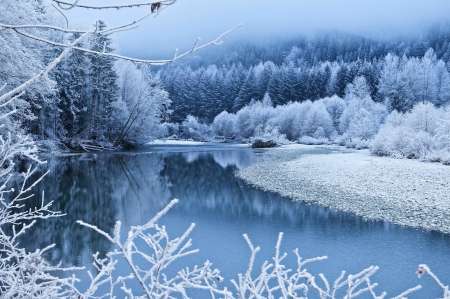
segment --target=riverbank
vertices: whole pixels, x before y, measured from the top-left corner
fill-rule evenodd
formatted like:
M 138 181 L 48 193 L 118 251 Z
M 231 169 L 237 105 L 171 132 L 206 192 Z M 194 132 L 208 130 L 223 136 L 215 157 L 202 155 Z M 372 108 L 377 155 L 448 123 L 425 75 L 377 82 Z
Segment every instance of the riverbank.
M 439 231 L 445 233 L 450 233 L 450 167 L 437 163 L 430 163 L 404 159 L 396 159 L 371 155 L 368 150 L 353 150 L 335 146 L 322 146 L 289 145 L 265 151 L 278 158 L 273 160 L 252 165 L 237 172 L 237 176 L 245 180 L 250 184 L 268 191 L 272 191 L 293 199 L 353 213 L 366 219 L 389 221 L 396 224 Z

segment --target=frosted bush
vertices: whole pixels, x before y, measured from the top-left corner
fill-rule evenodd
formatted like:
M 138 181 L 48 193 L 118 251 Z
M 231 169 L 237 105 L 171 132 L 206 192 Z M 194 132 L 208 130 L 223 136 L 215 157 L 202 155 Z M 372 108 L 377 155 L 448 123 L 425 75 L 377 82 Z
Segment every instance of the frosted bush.
M 427 102 L 428 103 L 420 103 L 415 106 L 410 112 L 404 115 L 405 119 L 405 125 L 412 129 L 414 132 L 422 131 L 430 134 L 435 135 L 439 126 L 439 124 L 442 119 L 442 110 L 438 109 L 431 103 Z
M 325 106 L 322 101 L 318 101 L 313 103 L 311 107 L 301 130 L 302 136 L 309 136 L 317 138 L 327 138 L 333 133 L 334 129 L 333 122 Z
M 450 165 L 450 151 L 441 151 L 439 156 L 440 160 L 440 162 L 441 162 L 445 165 Z
M 323 99 L 325 106 L 332 120 L 333 124 L 335 130 L 338 130 L 339 126 L 339 122 L 341 117 L 347 106 L 345 101 L 341 98 L 336 95 L 333 96 L 328 98 L 328 97 Z
M 427 154 L 431 152 L 436 150 L 436 139 L 429 133 L 425 131 L 420 131 L 410 136 L 408 146 L 405 155 L 407 158 L 426 159 Z
M 297 140 L 299 144 L 316 145 L 324 144 L 328 144 L 332 143 L 327 139 L 329 138 L 321 137 L 323 138 L 318 137 L 318 138 L 307 136 L 302 136 Z
M 238 135 L 239 133 L 239 137 L 244 138 L 244 139 L 252 137 L 254 133 L 255 126 L 252 122 L 250 117 L 251 113 L 251 111 L 250 107 L 246 106 L 245 107 L 238 111 L 236 114 L 235 130 Z
M 349 148 L 364 149 L 365 149 L 369 148 L 371 144 L 371 140 L 363 139 L 358 138 L 357 136 L 346 141 L 345 146 Z
M 370 140 L 362 139 L 358 137 L 350 137 L 349 133 L 345 133 L 342 135 L 338 136 L 334 139 L 334 143 L 343 146 L 350 148 L 363 149 L 368 148 L 372 145 L 372 140 Z
M 340 120 L 339 130 L 343 133 L 344 138 L 341 138 L 341 143 L 350 147 L 352 143 L 347 142 L 353 139 L 358 140 L 363 140 L 368 144 L 371 139 L 376 135 L 387 114 L 385 106 L 381 104 L 373 102 L 369 97 L 364 99 L 351 99 Z
M 434 151 L 428 152 L 424 158 L 424 160 L 432 162 L 440 162 L 445 165 L 450 165 L 450 151 L 446 150 L 436 150 Z
M 420 103 L 409 112 L 401 114 L 394 111 L 387 117 L 386 122 L 381 128 L 373 141 L 371 149 L 372 153 L 384 156 L 390 156 L 400 158 L 411 158 L 448 164 L 448 152 L 450 152 L 450 123 L 448 120 L 448 112 L 443 109 L 435 108 L 431 103 Z
M 302 129 L 304 126 L 307 118 L 311 109 L 312 109 L 313 104 L 310 100 L 303 102 L 297 107 L 296 111 L 295 116 L 292 123 L 292 128 L 291 135 L 294 140 L 297 139 L 302 136 Z
M 380 131 L 372 143 L 372 147 L 371 149 L 372 153 L 383 156 L 391 156 L 399 158 L 422 159 L 426 159 L 427 155 L 436 149 L 436 139 L 428 133 L 423 131 L 415 132 L 411 131 L 408 127 L 394 127 L 391 125 L 385 125 Z
M 436 138 L 437 136 L 437 146 L 442 149 L 445 149 L 450 150 L 450 110 L 446 110 L 442 115 L 442 121 L 440 121 L 440 125 L 438 126 L 437 131 Z
M 293 123 L 295 118 L 298 113 L 299 107 L 303 104 L 296 102 L 289 104 L 275 107 L 274 110 L 273 117 L 268 120 L 268 124 L 272 126 L 276 126 L 280 128 L 280 132 L 287 135 L 285 136 L 290 140 L 295 140 L 292 135 L 293 133 L 294 127 Z
M 349 123 L 347 134 L 353 138 L 364 140 L 370 140 L 378 131 L 379 125 L 378 121 L 375 116 L 365 109 L 361 107 L 355 114 Z
M 273 116 L 275 110 L 271 105 L 271 103 L 270 98 L 262 102 L 258 101 L 256 102 L 252 105 L 250 105 L 250 124 L 254 127 L 255 127 L 260 124 L 264 124 L 262 125 L 265 126 L 269 123 L 268 122 Z
M 200 122 L 197 117 L 190 115 L 186 116 L 186 120 L 182 123 L 181 127 L 183 138 L 190 139 L 192 139 L 196 141 L 200 141 L 211 138 L 210 137 L 210 129 L 208 125 L 200 123 Z
M 221 136 L 227 138 L 233 137 L 235 134 L 234 130 L 236 118 L 236 115 L 228 113 L 227 111 L 224 111 L 215 117 L 213 122 L 211 126 L 212 127 L 212 131 L 215 136 Z
M 406 134 L 409 133 L 405 131 L 403 127 L 396 127 L 389 123 L 386 123 L 380 130 L 372 142 L 371 151 L 373 153 L 380 156 L 393 156 L 399 158 L 404 157 L 403 153 L 407 147 L 407 141 Z
M 178 137 L 180 134 L 180 125 L 176 123 L 170 123 L 166 122 L 160 125 L 164 128 L 162 128 L 165 133 L 165 136 L 176 137 L 174 136 Z
M 269 141 L 273 141 L 279 145 L 292 143 L 286 138 L 286 135 L 279 132 L 279 127 L 273 127 L 269 125 L 265 127 L 261 124 L 255 128 L 255 134 L 251 139 L 250 137 L 250 142 L 255 142 L 256 140 Z

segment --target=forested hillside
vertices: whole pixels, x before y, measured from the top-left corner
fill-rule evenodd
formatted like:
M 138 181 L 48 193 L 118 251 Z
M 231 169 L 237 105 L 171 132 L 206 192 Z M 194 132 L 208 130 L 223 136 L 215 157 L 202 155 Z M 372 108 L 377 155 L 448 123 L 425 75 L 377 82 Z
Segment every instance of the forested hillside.
M 109 34 L 94 34 L 76 45 L 84 49 L 70 51 L 43 80 L 28 87 L 25 92 L 9 103 L 13 111 L 2 130 L 30 136 L 42 145 L 59 145 L 72 150 L 88 150 L 137 146 L 156 138 L 172 136 L 202 140 L 210 140 L 215 137 L 244 140 L 270 134 L 289 141 L 307 143 L 336 143 L 359 147 L 371 147 L 381 127 L 389 123 L 396 127 L 406 124 L 401 119 L 414 112 L 426 110 L 442 124 L 447 123 L 448 112 L 445 108 L 450 100 L 450 24 L 442 23 L 414 35 L 387 39 L 377 39 L 336 32 L 324 32 L 308 38 L 302 37 L 254 43 L 241 41 L 210 48 L 163 67 L 155 67 L 118 60 L 112 56 L 98 54 L 103 52 L 114 53 L 113 42 Z M 62 49 L 52 45 L 76 41 L 80 36 L 80 31 L 66 32 L 37 31 L 30 28 L 22 31 L 6 29 L 0 31 L 0 85 L 6 93 L 45 67 Z M 0 4 L 2 12 L 0 23 L 23 24 L 44 23 L 52 26 L 61 23 L 62 19 L 40 1 L 23 2 L 5 1 Z M 404 150 L 402 156 L 424 157 L 433 151 L 434 160 L 442 160 L 445 155 L 435 151 L 449 147 L 436 139 L 444 140 L 446 129 L 436 126 L 432 131 L 427 127 L 420 146 Z M 99 21 L 95 27 L 101 32 L 108 32 L 107 23 Z M 376 153 L 392 155 L 390 149 L 379 149 Z M 26 34 L 36 34 L 37 39 L 29 39 Z M 43 43 L 38 40 L 53 39 L 51 43 Z M 397 117 L 390 116 L 394 112 L 402 113 Z M 420 103 L 423 110 L 413 108 Z M 392 149 L 400 146 L 395 141 Z
M 344 34 L 323 34 L 310 39 L 301 39 L 258 46 L 242 43 L 229 45 L 221 56 L 211 56 L 208 52 L 200 61 L 197 56 L 182 64 L 166 66 L 159 71 L 164 87 L 169 93 L 173 108 L 172 122 L 178 122 L 181 126 L 172 126 L 168 133 L 197 140 L 219 139 L 250 140 L 272 140 L 278 143 L 295 142 L 310 144 L 323 144 L 334 143 L 357 148 L 369 148 L 378 155 L 414 158 L 450 163 L 450 113 L 447 107 L 450 102 L 450 75 L 449 50 L 450 26 L 443 24 L 434 27 L 418 38 L 400 38 L 381 41 Z
M 406 112 L 414 103 L 426 97 L 429 101 L 441 105 L 448 100 L 448 91 L 440 94 L 440 88 L 448 77 L 448 62 L 450 58 L 450 28 L 448 24 L 442 24 L 431 28 L 416 38 L 406 37 L 387 40 L 377 40 L 341 33 L 325 33 L 313 38 L 302 38 L 286 41 L 269 42 L 259 45 L 242 42 L 224 46 L 220 50 L 213 49 L 199 57 L 193 57 L 177 64 L 165 66 L 161 71 L 161 77 L 173 103 L 173 121 L 181 122 L 190 114 L 205 122 L 211 122 L 216 115 L 224 110 L 231 112 L 236 112 L 252 100 L 261 100 L 267 91 L 275 105 L 318 99 L 336 94 L 340 97 L 344 97 L 346 86 L 358 76 L 364 76 L 369 86 L 372 99 L 379 102 L 384 101 L 387 95 L 388 74 L 382 73 L 391 67 L 391 76 L 398 76 L 399 94 L 389 94 L 391 108 Z M 424 89 L 411 81 L 419 81 L 422 69 L 435 85 L 434 93 L 429 95 Z M 402 94 L 408 93 L 409 85 L 413 84 L 416 90 L 414 95 L 407 94 L 405 99 Z M 422 68 L 423 63 L 435 68 L 432 74 Z M 427 94 L 419 95 L 418 89 Z M 434 50 L 425 56 L 429 49 Z

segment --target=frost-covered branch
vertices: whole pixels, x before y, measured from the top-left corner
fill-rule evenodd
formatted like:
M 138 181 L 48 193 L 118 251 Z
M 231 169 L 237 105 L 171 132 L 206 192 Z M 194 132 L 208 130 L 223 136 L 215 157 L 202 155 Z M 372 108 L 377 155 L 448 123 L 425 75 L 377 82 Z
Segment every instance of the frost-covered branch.
M 222 38 L 242 26 L 242 24 L 240 24 L 228 31 L 221 34 L 213 40 L 205 44 L 198 46 L 199 39 L 198 38 L 193 47 L 189 50 L 179 55 L 178 54 L 178 50 L 175 51 L 174 55 L 171 59 L 153 60 L 143 59 L 139 59 L 127 56 L 112 53 L 102 52 L 96 51 L 81 47 L 73 46 L 72 43 L 68 45 L 66 44 L 56 42 L 46 39 L 35 36 L 19 30 L 18 28 L 14 28 L 13 30 L 18 33 L 29 38 L 37 40 L 54 46 L 66 48 L 72 48 L 76 50 L 96 55 L 100 55 L 113 58 L 131 61 L 137 63 L 143 63 L 153 65 L 162 65 L 173 62 L 203 48 L 213 45 L 220 45 L 222 42 Z M 110 33 L 114 30 L 115 31 L 125 29 L 129 25 L 133 25 L 135 22 L 122 26 L 115 27 L 115 28 L 97 32 L 93 31 L 88 31 L 84 34 L 91 34 L 95 33 L 100 34 L 105 33 Z
M 380 295 L 376 295 L 374 288 L 378 285 L 370 283 L 370 277 L 378 270 L 378 266 L 371 266 L 354 275 L 349 275 L 344 279 L 345 275 L 345 271 L 334 281 L 332 289 L 325 276 L 321 273 L 318 275 L 323 283 L 317 284 L 315 278 L 304 266 L 309 263 L 324 260 L 328 258 L 325 256 L 302 260 L 297 249 L 294 252 L 297 258 L 297 268 L 295 271 L 287 267 L 282 263 L 288 254 L 280 254 L 281 241 L 284 234 L 280 233 L 275 249 L 275 255 L 272 263 L 265 261 L 262 266 L 260 274 L 255 278 L 250 277 L 253 269 L 256 253 L 260 250 L 259 247 L 254 247 L 246 234 L 244 236 L 251 251 L 250 261 L 246 273 L 238 275 L 238 281 L 231 280 L 237 291 L 237 298 L 253 298 L 257 299 L 268 298 L 308 298 L 309 291 L 315 291 L 318 297 L 322 299 L 330 298 L 333 299 L 341 298 L 340 296 L 345 293 L 343 299 L 348 299 L 358 297 L 362 294 L 370 294 L 371 298 L 376 299 L 383 299 L 386 295 L 385 291 Z M 404 292 L 395 298 L 399 299 L 408 294 L 419 289 L 420 285 Z
M 443 291 L 443 299 L 450 299 L 450 292 L 449 287 L 448 285 L 444 285 L 440 280 L 430 269 L 426 264 L 420 264 L 417 272 L 419 279 L 422 275 L 426 274 L 430 275 L 433 279 Z
M 27 81 L 23 83 L 17 87 L 6 93 L 0 96 L 0 103 L 8 100 L 12 97 L 23 91 L 29 86 L 48 74 L 69 52 L 74 46 L 88 36 L 92 32 L 86 32 L 74 41 L 66 46 L 66 49 L 59 55 L 40 72 Z
M 61 9 L 68 10 L 72 9 L 76 7 L 88 9 L 95 9 L 99 10 L 108 9 L 118 9 L 138 7 L 146 6 L 150 6 L 151 10 L 154 11 L 159 10 L 170 5 L 174 4 L 177 0 L 164 0 L 156 2 L 147 2 L 127 4 L 118 5 L 102 6 L 98 6 L 86 5 L 78 4 L 79 0 L 75 0 L 70 2 L 57 0 L 52 0 L 52 2 L 56 3 Z
M 73 293 L 74 285 L 78 278 L 73 277 L 61 278 L 52 273 L 64 271 L 71 271 L 79 269 L 74 267 L 68 268 L 62 268 L 60 264 L 52 265 L 42 256 L 53 249 L 53 244 L 43 249 L 38 249 L 33 252 L 28 252 L 20 246 L 19 239 L 35 224 L 37 219 L 46 219 L 63 215 L 50 209 L 53 202 L 45 203 L 43 194 L 40 206 L 33 209 L 26 209 L 25 202 L 33 196 L 30 192 L 34 186 L 41 181 L 45 174 L 33 182 L 29 183 L 37 168 L 29 168 L 23 175 L 22 183 L 18 190 L 6 189 L 12 175 L 7 176 L 0 188 L 0 298 L 60 298 Z
M 74 30 L 50 25 L 40 24 L 28 24 L 16 25 L 6 24 L 0 23 L 0 28 L 7 29 L 15 30 L 28 29 L 41 29 L 59 31 L 65 33 L 79 33 L 81 34 L 86 32 L 86 30 Z M 32 37 L 35 38 L 35 36 Z
M 156 14 L 166 7 L 175 3 L 177 0 L 171 0 L 156 2 L 151 2 L 112 6 L 104 6 L 100 7 L 80 5 L 77 0 L 72 3 L 61 1 L 53 0 L 60 8 L 66 10 L 78 7 L 92 9 L 118 9 L 128 7 L 150 6 L 150 11 L 143 16 L 130 22 L 108 29 L 99 30 L 97 24 L 97 29 L 93 30 L 74 30 L 67 28 L 62 28 L 57 26 L 44 24 L 10 24 L 0 23 L 0 28 L 14 31 L 18 34 L 33 40 L 45 43 L 52 46 L 64 48 L 61 54 L 48 64 L 46 65 L 44 69 L 30 79 L 20 85 L 12 90 L 0 96 L 0 104 L 15 96 L 40 79 L 45 76 L 73 49 L 91 54 L 126 60 L 138 63 L 143 63 L 153 65 L 161 65 L 175 61 L 191 53 L 211 45 L 218 45 L 222 43 L 221 38 L 237 29 L 241 24 L 226 32 L 221 34 L 216 39 L 198 47 L 199 38 L 195 43 L 192 49 L 178 56 L 177 50 L 171 59 L 159 60 L 151 60 L 134 58 L 104 51 L 97 51 L 78 46 L 83 39 L 92 34 L 103 35 L 108 35 L 120 31 L 132 29 L 139 23 L 151 15 Z M 43 37 L 41 33 L 48 30 L 52 30 L 64 33 L 80 34 L 81 36 L 71 43 L 67 44 L 56 41 Z M 68 24 L 66 16 L 64 15 Z
M 119 286 L 129 295 L 133 295 L 133 290 L 127 287 L 127 281 L 131 279 L 136 280 L 142 288 L 146 298 L 174 298 L 173 294 L 181 294 L 184 298 L 188 298 L 187 289 L 198 289 L 208 291 L 212 296 L 216 294 L 230 297 L 231 293 L 226 290 L 219 290 L 215 281 L 222 281 L 219 270 L 211 268 L 212 264 L 207 260 L 201 267 L 195 266 L 191 271 L 188 267 L 180 271 L 174 276 L 169 278 L 164 272 L 172 262 L 188 255 L 198 252 L 198 250 L 189 250 L 192 244 L 188 237 L 195 225 L 191 225 L 180 238 L 170 239 L 164 226 L 160 227 L 156 223 L 178 200 L 174 199 L 167 206 L 148 222 L 142 226 L 131 227 L 127 238 L 123 244 L 120 240 L 120 232 L 121 224 L 119 220 L 116 224 L 113 236 L 95 226 L 79 221 L 78 223 L 89 228 L 106 237 L 118 249 L 108 253 L 106 259 L 100 259 L 95 255 L 95 263 L 99 272 L 96 277 L 91 276 L 91 286 L 82 297 L 86 298 L 95 294 L 100 285 L 109 284 L 110 294 L 115 293 L 115 288 Z M 113 275 L 118 254 L 124 258 L 130 269 L 130 274 L 125 277 Z M 139 248 L 138 244 L 145 244 L 146 248 Z

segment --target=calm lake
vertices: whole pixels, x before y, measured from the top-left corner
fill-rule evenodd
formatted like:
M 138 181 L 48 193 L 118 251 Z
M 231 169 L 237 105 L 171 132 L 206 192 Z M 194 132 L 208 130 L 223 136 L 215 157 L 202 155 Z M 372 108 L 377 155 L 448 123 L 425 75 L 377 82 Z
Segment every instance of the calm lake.
M 309 264 L 306 268 L 314 274 L 323 273 L 332 284 L 343 269 L 349 274 L 358 272 L 372 265 L 378 265 L 380 269 L 371 280 L 380 284 L 374 290 L 388 292 L 387 298 L 394 297 L 409 288 L 421 284 L 424 288 L 408 298 L 436 298 L 443 295 L 428 275 L 419 279 L 416 274 L 419 263 L 427 263 L 445 284 L 450 284 L 450 236 L 435 232 L 417 230 L 394 225 L 386 222 L 367 221 L 348 213 L 343 213 L 317 206 L 294 202 L 287 198 L 253 188 L 234 176 L 234 172 L 253 163 L 269 159 L 262 151 L 212 144 L 200 146 L 147 146 L 135 151 L 112 153 L 84 154 L 50 158 L 47 166 L 51 171 L 38 186 L 34 193 L 41 194 L 44 190 L 46 200 L 54 200 L 54 209 L 64 212 L 67 216 L 38 222 L 24 242 L 28 248 L 43 247 L 55 242 L 56 248 L 49 257 L 54 262 L 62 260 L 64 266 L 85 266 L 91 270 L 92 256 L 97 250 L 101 254 L 114 249 L 106 239 L 95 232 L 76 224 L 77 219 L 97 226 L 112 233 L 116 220 L 122 221 L 124 238 L 128 227 L 145 223 L 175 197 L 180 201 L 159 222 L 167 227 L 169 234 L 174 238 L 181 235 L 193 222 L 197 224 L 192 234 L 193 248 L 200 248 L 200 253 L 187 257 L 175 265 L 173 271 L 209 260 L 220 270 L 225 280 L 222 285 L 234 290 L 229 281 L 246 270 L 250 253 L 242 234 L 247 233 L 254 245 L 261 247 L 254 271 L 258 271 L 263 261 L 272 258 L 279 232 L 284 232 L 282 250 L 288 253 L 287 264 L 294 269 L 296 265 L 293 250 L 298 247 L 301 257 L 306 258 L 327 255 L 329 260 Z

